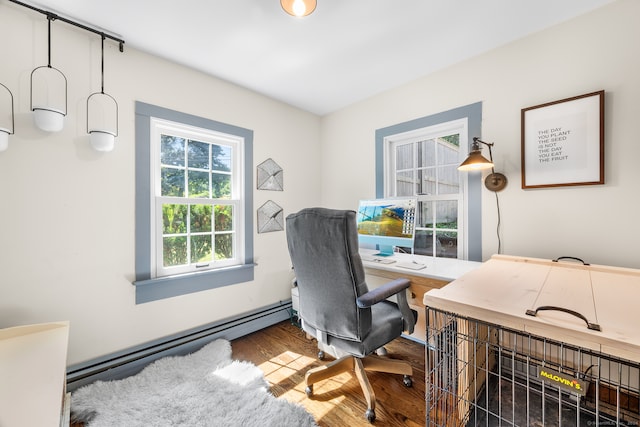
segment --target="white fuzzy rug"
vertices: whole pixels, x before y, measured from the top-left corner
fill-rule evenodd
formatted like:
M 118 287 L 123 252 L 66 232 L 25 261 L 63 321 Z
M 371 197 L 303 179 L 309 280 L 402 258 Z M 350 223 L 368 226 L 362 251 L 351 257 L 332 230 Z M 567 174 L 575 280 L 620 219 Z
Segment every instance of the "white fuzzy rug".
M 249 362 L 231 361 L 231 344 L 225 340 L 216 340 L 194 353 L 184 356 L 169 357 L 157 360 L 136 375 L 120 380 L 103 382 L 99 381 L 76 390 L 72 395 L 71 406 L 72 420 L 84 422 L 86 427 L 122 427 L 229 426 L 271 426 L 275 427 L 290 426 L 316 426 L 314 419 L 302 406 L 274 397 L 268 390 L 269 386 L 259 368 Z

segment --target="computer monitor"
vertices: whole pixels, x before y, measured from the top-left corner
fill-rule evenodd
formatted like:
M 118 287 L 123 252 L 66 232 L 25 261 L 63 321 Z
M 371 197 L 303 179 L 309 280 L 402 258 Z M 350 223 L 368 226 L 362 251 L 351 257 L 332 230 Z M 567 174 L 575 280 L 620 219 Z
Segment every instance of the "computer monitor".
M 408 247 L 412 252 L 414 244 L 415 223 L 417 198 L 387 198 L 386 199 L 360 200 L 357 214 L 357 225 L 360 244 L 377 245 L 380 252 L 375 255 L 388 256 L 393 255 L 395 247 Z

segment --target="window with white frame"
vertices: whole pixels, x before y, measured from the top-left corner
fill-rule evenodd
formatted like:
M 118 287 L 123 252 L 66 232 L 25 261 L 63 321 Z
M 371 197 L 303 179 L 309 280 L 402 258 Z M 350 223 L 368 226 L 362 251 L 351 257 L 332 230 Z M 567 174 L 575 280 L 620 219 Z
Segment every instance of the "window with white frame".
M 252 167 L 253 161 L 253 131 L 248 129 L 141 102 L 136 102 L 136 148 L 135 271 L 136 305 L 186 294 L 254 280 L 253 237 L 253 223 L 251 213 L 253 209 Z
M 151 123 L 151 137 L 153 158 L 152 177 L 154 192 L 155 268 L 157 277 L 242 264 L 243 259 L 242 245 L 237 244 L 242 235 L 241 220 L 243 216 L 242 193 L 242 139 L 235 136 L 173 122 L 152 118 Z
M 456 169 L 468 153 L 468 143 L 474 135 L 480 135 L 481 103 L 477 103 L 381 129 L 376 130 L 376 197 L 392 197 L 415 196 L 419 200 L 416 215 L 416 232 L 413 250 L 415 254 L 440 257 L 481 260 L 480 174 L 461 173 Z
M 466 148 L 467 122 L 463 119 L 424 128 L 385 138 L 387 157 L 387 197 L 417 196 L 418 200 L 414 253 L 425 255 L 452 258 L 463 258 L 464 250 L 464 186 L 457 168 L 460 162 L 461 143 Z

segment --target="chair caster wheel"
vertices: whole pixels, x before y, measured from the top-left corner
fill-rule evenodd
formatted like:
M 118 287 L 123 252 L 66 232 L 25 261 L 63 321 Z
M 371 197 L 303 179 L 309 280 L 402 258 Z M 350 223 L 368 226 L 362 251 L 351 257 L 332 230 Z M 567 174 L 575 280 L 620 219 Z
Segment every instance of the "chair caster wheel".
M 320 360 L 324 360 L 325 354 L 325 352 L 323 351 L 319 351 L 317 355 L 318 359 Z
M 313 394 L 313 385 L 309 385 L 305 388 L 305 392 L 307 396 L 307 397 L 311 397 Z
M 413 384 L 412 379 L 410 376 L 406 376 L 406 374 L 403 378 L 403 383 L 405 386 L 406 387 L 412 387 Z
M 374 423 L 376 416 L 374 410 L 368 409 L 365 414 L 366 417 L 369 423 Z

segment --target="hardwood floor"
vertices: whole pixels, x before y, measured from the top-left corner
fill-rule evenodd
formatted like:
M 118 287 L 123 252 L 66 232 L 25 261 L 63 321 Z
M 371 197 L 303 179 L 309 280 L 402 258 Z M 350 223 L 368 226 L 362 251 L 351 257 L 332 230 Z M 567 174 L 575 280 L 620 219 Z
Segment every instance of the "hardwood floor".
M 284 321 L 270 327 L 235 340 L 231 342 L 234 359 L 250 361 L 262 369 L 274 395 L 302 405 L 312 414 L 320 427 L 371 426 L 364 416 L 367 405 L 358 381 L 354 373 L 345 373 L 314 385 L 314 397 L 308 398 L 305 393 L 304 375 L 308 369 L 330 362 L 332 358 L 328 356 L 322 361 L 317 359 L 317 341 L 308 339 L 303 331 L 289 321 Z M 425 388 L 425 363 L 424 346 L 408 339 L 400 338 L 386 346 L 390 357 L 403 359 L 410 362 L 414 370 L 412 387 L 408 388 L 403 385 L 402 376 L 373 372 L 366 373 L 376 396 L 376 420 L 374 425 L 378 427 L 387 426 L 424 426 L 426 417 Z M 70 427 L 83 427 L 83 423 L 72 423 Z
M 308 398 L 305 393 L 304 376 L 308 369 L 327 363 L 333 359 L 328 356 L 322 361 L 317 359 L 317 341 L 307 339 L 305 333 L 289 321 L 285 321 L 265 329 L 232 341 L 233 358 L 252 362 L 262 369 L 274 395 L 302 405 L 313 415 L 320 426 L 370 426 L 364 415 L 367 405 L 357 379 L 353 373 L 345 373 L 314 385 L 314 394 L 312 398 Z M 413 387 L 408 388 L 403 385 L 402 376 L 373 372 L 367 373 L 376 397 L 376 417 L 375 426 L 425 426 L 425 358 L 423 345 L 400 337 L 386 347 L 390 357 L 408 360 L 414 368 Z

